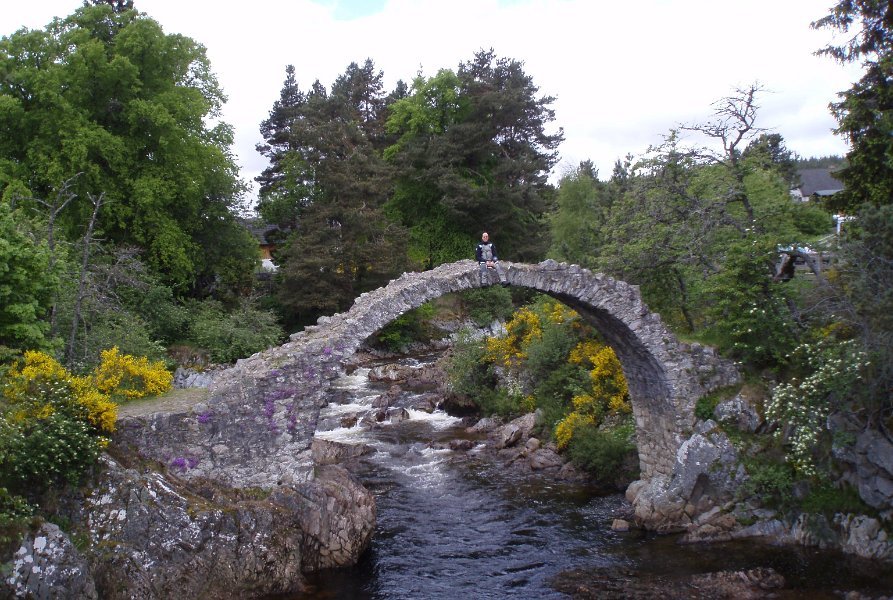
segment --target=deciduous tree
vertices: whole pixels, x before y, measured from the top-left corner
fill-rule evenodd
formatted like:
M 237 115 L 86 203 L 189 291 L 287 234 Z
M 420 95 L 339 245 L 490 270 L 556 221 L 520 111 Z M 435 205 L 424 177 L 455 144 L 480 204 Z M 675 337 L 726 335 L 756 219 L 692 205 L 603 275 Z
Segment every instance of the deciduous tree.
M 78 198 L 59 215 L 59 224 L 72 239 L 80 236 L 92 210 L 87 194 L 105 193 L 109 201 L 98 216 L 97 227 L 108 242 L 141 246 L 149 266 L 182 292 L 207 293 L 208 289 L 196 289 L 193 282 L 213 279 L 221 265 L 212 261 L 206 235 L 215 241 L 228 232 L 244 188 L 229 150 L 234 134 L 227 124 L 207 125 L 219 112 L 225 97 L 210 67 L 204 47 L 186 36 L 164 33 L 159 23 L 121 3 L 98 2 L 81 8 L 65 19 L 56 19 L 43 30 L 21 30 L 0 41 L 0 191 L 25 197 L 50 198 L 57 183 L 81 172 L 72 189 Z M 239 252 L 241 270 L 251 272 L 255 251 Z

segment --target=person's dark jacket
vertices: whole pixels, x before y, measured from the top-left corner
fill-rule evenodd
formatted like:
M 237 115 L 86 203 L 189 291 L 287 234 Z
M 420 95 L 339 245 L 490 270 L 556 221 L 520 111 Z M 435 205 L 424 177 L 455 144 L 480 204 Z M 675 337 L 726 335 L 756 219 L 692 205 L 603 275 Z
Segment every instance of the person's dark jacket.
M 484 243 L 482 242 L 477 245 L 476 250 L 476 260 L 479 262 L 485 262 L 486 258 L 485 260 L 483 257 L 484 246 L 489 246 L 492 254 L 492 260 L 498 260 L 495 245 L 491 242 Z

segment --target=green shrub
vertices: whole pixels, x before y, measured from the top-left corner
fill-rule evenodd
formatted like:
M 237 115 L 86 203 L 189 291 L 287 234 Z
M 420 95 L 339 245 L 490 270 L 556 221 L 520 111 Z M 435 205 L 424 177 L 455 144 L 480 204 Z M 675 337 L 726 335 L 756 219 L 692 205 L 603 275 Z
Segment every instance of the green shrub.
M 13 423 L 14 433 L 6 448 L 6 454 L 0 469 L 0 486 L 6 487 L 12 494 L 20 495 L 33 500 L 52 486 L 79 483 L 84 474 L 95 464 L 105 444 L 105 440 L 96 436 L 94 430 L 87 421 L 64 412 L 60 409 L 44 418 L 33 419 L 21 424 Z
M 212 360 L 221 363 L 227 363 L 249 356 L 281 341 L 285 335 L 272 312 L 258 309 L 250 301 L 245 301 L 235 311 L 227 313 L 220 302 L 209 300 L 192 306 L 190 311 L 194 314 L 191 330 L 193 341 L 210 352 Z
M 138 313 L 146 322 L 154 337 L 169 345 L 181 341 L 184 334 L 188 329 L 189 319 L 189 312 L 186 307 L 178 303 L 170 287 L 159 285 L 154 285 L 137 296 L 134 300 Z
M 801 503 L 801 507 L 804 512 L 822 514 L 830 518 L 836 513 L 873 514 L 877 512 L 865 503 L 854 488 L 848 485 L 838 488 L 826 482 L 813 487 Z
M 472 339 L 468 332 L 463 332 L 455 343 L 446 367 L 449 384 L 453 392 L 469 398 L 474 398 L 485 392 L 494 390 L 497 382 L 491 366 L 485 359 L 486 350 L 482 339 Z
M 808 235 L 823 235 L 829 233 L 833 226 L 832 214 L 810 202 L 805 203 L 795 203 L 792 210 L 793 223 L 799 232 Z
M 428 321 L 435 315 L 435 310 L 432 304 L 428 303 L 403 314 L 381 329 L 375 336 L 376 341 L 389 350 L 397 352 L 404 350 L 410 343 L 421 341 L 430 341 L 434 334 L 434 329 Z
M 605 481 L 630 480 L 638 477 L 636 447 L 634 441 L 634 427 L 630 422 L 613 429 L 585 426 L 576 429 L 567 450 L 570 459 L 576 466 L 593 474 L 597 479 Z
M 719 389 L 714 391 L 709 394 L 698 399 L 696 403 L 695 412 L 696 416 L 700 419 L 705 420 L 713 419 L 716 406 L 722 401 L 732 397 L 739 389 L 736 385 Z
M 828 427 L 828 417 L 832 411 L 841 407 L 860 383 L 860 373 L 868 364 L 868 358 L 854 341 L 837 342 L 828 338 L 814 344 L 801 344 L 791 355 L 790 360 L 793 368 L 802 373 L 803 377 L 795 377 L 775 388 L 766 408 L 767 417 L 785 423 L 790 431 L 777 430 L 776 436 L 789 435 L 788 459 L 802 475 L 811 476 L 824 475 L 830 455 L 832 435 Z
M 735 244 L 727 249 L 725 268 L 711 278 L 705 285 L 706 298 L 708 305 L 707 313 L 711 321 L 705 334 L 716 341 L 722 350 L 734 358 L 757 367 L 775 368 L 785 363 L 786 357 L 796 344 L 796 331 L 786 297 L 787 290 L 782 283 L 767 282 L 765 263 L 772 261 L 777 254 L 776 246 L 754 241 L 753 244 Z
M 492 287 L 470 289 L 461 293 L 464 311 L 478 327 L 485 327 L 497 320 L 505 320 L 511 316 L 513 309 L 511 294 L 509 290 L 500 286 L 490 286 Z
M 22 496 L 10 494 L 6 488 L 0 486 L 0 557 L 8 556 L 10 552 L 14 550 L 13 545 L 18 543 L 26 531 L 35 509 Z
M 547 320 L 542 324 L 542 335 L 532 340 L 527 349 L 527 358 L 525 366 L 528 375 L 534 381 L 540 381 L 546 378 L 557 369 L 561 368 L 567 363 L 570 352 L 577 344 L 577 338 L 572 332 L 568 323 L 557 324 Z
M 542 425 L 551 431 L 558 422 L 563 419 L 572 408 L 571 400 L 575 396 L 584 393 L 590 386 L 590 380 L 588 371 L 580 365 L 569 363 L 564 363 L 551 372 L 545 379 L 538 384 L 534 390 L 535 401 L 537 408 L 541 409 L 543 414 Z
M 525 409 L 522 396 L 509 393 L 506 389 L 498 388 L 500 389 L 484 388 L 472 398 L 475 404 L 479 409 L 480 413 L 486 416 L 491 416 L 495 415 L 508 418 L 516 417 L 525 412 Z
M 792 504 L 793 498 L 794 470 L 789 464 L 765 459 L 752 458 L 744 462 L 749 477 L 742 487 L 742 494 L 756 496 L 766 505 L 781 509 L 788 509 Z
M 151 329 L 142 317 L 126 310 L 117 311 L 109 311 L 96 315 L 88 331 L 79 333 L 74 352 L 73 363 L 67 366 L 74 372 L 82 373 L 90 370 L 100 363 L 102 350 L 116 346 L 123 354 L 146 357 L 153 362 L 166 359 L 166 352 L 162 343 L 151 336 Z

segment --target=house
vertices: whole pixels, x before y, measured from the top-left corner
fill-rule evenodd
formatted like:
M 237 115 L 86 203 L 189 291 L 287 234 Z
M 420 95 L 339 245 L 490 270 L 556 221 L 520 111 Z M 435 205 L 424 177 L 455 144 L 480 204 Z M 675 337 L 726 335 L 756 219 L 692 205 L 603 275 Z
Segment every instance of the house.
M 811 168 L 798 170 L 798 178 L 801 184 L 790 191 L 792 197 L 799 201 L 805 202 L 811 199 L 816 200 L 825 197 L 833 195 L 844 189 L 844 185 L 837 179 L 833 176 L 831 168 Z
M 275 244 L 272 240 L 280 230 L 278 226 L 269 224 L 258 218 L 245 219 L 239 219 L 258 242 L 262 265 L 262 269 L 267 272 L 275 272 L 278 268 L 272 260 L 272 252 L 275 248 Z

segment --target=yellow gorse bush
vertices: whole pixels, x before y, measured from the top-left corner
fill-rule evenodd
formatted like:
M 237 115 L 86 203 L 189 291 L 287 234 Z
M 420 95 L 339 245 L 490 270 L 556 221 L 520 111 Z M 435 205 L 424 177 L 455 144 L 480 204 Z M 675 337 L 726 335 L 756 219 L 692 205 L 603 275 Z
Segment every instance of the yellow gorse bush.
M 82 377 L 74 376 L 52 357 L 42 352 L 27 351 L 22 361 L 11 366 L 5 377 L 2 387 L 3 395 L 11 407 L 9 417 L 20 422 L 35 419 L 45 419 L 54 413 L 59 402 L 73 402 L 83 408 L 86 418 L 99 432 L 109 433 L 114 431 L 117 412 L 116 398 L 130 399 L 162 393 L 171 388 L 172 376 L 161 362 L 151 363 L 144 357 L 139 358 L 120 354 L 116 347 L 102 352 L 102 363 L 89 375 Z
M 539 315 L 528 307 L 522 307 L 514 313 L 512 317 L 506 324 L 507 335 L 500 337 L 488 337 L 486 341 L 486 359 L 492 363 L 508 367 L 523 361 L 526 357 L 526 349 L 533 340 L 542 336 L 542 326 Z
M 586 425 L 598 425 L 606 414 L 627 414 L 631 412 L 631 406 L 628 395 L 628 386 L 619 361 L 613 349 L 595 340 L 588 340 L 578 344 L 571 352 L 568 361 L 577 364 L 589 364 L 592 368 L 589 372 L 592 387 L 589 393 L 575 396 L 572 401 L 574 410 L 558 423 L 555 430 L 556 440 L 559 448 L 565 448 L 570 441 L 576 428 Z
M 506 324 L 507 335 L 500 337 L 487 337 L 486 346 L 487 351 L 486 358 L 489 362 L 503 366 L 510 367 L 524 361 L 527 357 L 527 350 L 532 343 L 543 336 L 543 319 L 555 324 L 561 324 L 565 322 L 578 319 L 577 313 L 559 302 L 546 302 L 539 311 L 527 307 L 523 307 L 517 310 Z
M 576 429 L 582 426 L 595 424 L 594 417 L 575 411 L 569 414 L 556 425 L 555 432 L 556 443 L 559 449 L 567 447 Z
M 100 393 L 89 382 L 89 378 L 82 378 L 74 376 L 52 357 L 42 352 L 26 351 L 23 360 L 10 368 L 3 383 L 3 395 L 11 406 L 10 417 L 13 421 L 23 422 L 46 419 L 52 415 L 59 407 L 73 403 L 83 408 L 87 419 L 98 431 L 109 433 L 114 431 L 117 406 L 108 396 Z
M 146 357 L 136 357 L 120 353 L 116 346 L 101 353 L 101 362 L 91 375 L 92 382 L 99 391 L 114 396 L 120 396 L 130 399 L 163 393 L 170 389 L 173 377 L 161 361 L 150 363 Z

